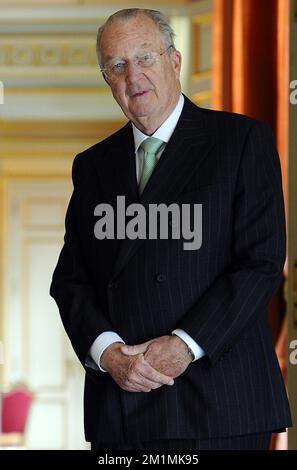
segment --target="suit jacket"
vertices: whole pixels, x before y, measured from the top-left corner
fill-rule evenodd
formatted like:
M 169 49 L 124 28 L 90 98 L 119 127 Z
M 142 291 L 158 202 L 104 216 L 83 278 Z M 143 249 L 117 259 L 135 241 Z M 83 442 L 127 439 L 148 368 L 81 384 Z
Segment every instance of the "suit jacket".
M 170 334 L 174 328 L 183 328 L 207 353 L 203 358 L 191 364 L 172 386 L 164 386 L 147 393 L 128 392 L 119 388 L 109 374 L 87 368 L 84 393 L 86 439 L 93 441 L 144 441 L 157 439 L 204 438 L 236 435 L 280 429 L 291 424 L 288 402 L 267 319 L 267 306 L 280 281 L 285 257 L 285 227 L 280 165 L 271 130 L 264 124 L 245 116 L 197 108 L 187 97 L 177 126 L 142 195 L 138 196 L 131 122 L 108 138 L 78 155 L 73 164 L 74 191 L 67 211 L 65 242 L 52 281 L 51 294 L 57 302 L 63 323 L 75 351 L 83 366 L 90 347 L 97 336 L 104 331 L 115 331 L 129 344 L 138 344 L 158 336 Z M 94 235 L 94 209 L 97 204 L 104 202 L 116 207 L 116 195 L 125 195 L 127 204 L 138 202 L 148 208 L 149 203 L 202 203 L 203 236 L 201 249 L 194 251 L 183 250 L 183 239 L 146 240 L 98 240 Z

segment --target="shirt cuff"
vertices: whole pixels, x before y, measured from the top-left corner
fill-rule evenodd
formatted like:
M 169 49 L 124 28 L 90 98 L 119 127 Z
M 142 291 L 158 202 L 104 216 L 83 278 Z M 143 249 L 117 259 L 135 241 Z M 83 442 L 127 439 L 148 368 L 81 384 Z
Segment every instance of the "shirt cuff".
M 91 347 L 89 351 L 89 358 L 87 358 L 86 363 L 87 366 L 97 370 L 99 369 L 103 372 L 107 371 L 101 367 L 100 364 L 101 357 L 103 353 L 107 347 L 116 342 L 120 342 L 125 344 L 122 338 L 116 333 L 112 331 L 106 331 L 101 334 L 96 338 Z M 91 365 L 90 362 L 90 358 L 93 360 Z
M 183 330 L 181 329 L 176 329 L 171 333 L 181 338 L 187 345 L 192 352 L 194 356 L 193 362 L 199 359 L 205 355 L 205 354 L 204 350 L 200 347 L 192 337 Z

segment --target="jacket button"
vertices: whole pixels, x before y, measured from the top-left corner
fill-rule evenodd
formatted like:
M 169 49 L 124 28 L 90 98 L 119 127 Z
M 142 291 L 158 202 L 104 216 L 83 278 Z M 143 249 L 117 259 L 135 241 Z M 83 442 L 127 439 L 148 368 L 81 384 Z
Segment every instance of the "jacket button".
M 156 278 L 158 282 L 162 282 L 166 280 L 166 275 L 164 274 L 158 274 Z
M 110 282 L 108 285 L 108 288 L 111 289 L 116 289 L 118 287 L 118 283 L 114 282 Z

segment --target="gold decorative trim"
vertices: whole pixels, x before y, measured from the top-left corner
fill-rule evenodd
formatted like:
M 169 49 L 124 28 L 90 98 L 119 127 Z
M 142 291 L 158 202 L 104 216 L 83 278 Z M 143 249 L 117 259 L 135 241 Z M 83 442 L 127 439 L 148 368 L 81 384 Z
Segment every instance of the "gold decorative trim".
M 213 19 L 212 13 L 201 13 L 203 14 L 195 15 L 192 19 L 192 78 L 198 80 L 196 79 L 210 78 L 212 74 L 212 69 L 206 70 L 201 70 L 200 59 L 200 53 L 199 55 L 200 47 L 201 27 L 212 23 Z
M 56 176 L 57 172 L 56 167 L 60 172 L 57 176 L 61 174 L 61 164 L 63 168 L 62 175 L 70 176 L 71 164 L 69 161 L 73 159 L 75 155 L 109 136 L 125 125 L 126 122 L 122 120 L 104 121 L 67 121 L 63 120 L 39 121 L 16 121 L 0 120 L 0 152 L 1 156 L 0 161 L 1 165 L 0 170 L 0 175 L 11 176 L 45 175 Z M 46 161 L 51 158 L 51 162 Z M 26 163 L 23 161 L 27 159 Z
M 40 121 L 34 120 L 30 121 L 4 120 L 0 120 L 0 137 L 11 138 L 22 137 L 27 139 L 36 137 L 49 138 L 60 137 L 64 140 L 70 138 L 84 138 L 95 137 L 99 140 L 105 136 L 110 135 L 128 122 L 123 120 L 101 121 L 68 121 L 62 120 Z
M 69 171 L 64 168 L 60 170 L 57 168 L 44 168 L 44 169 L 40 167 L 32 169 L 24 168 L 26 167 L 19 165 L 21 166 L 9 167 L 5 168 L 0 175 L 1 179 L 9 181 L 9 179 L 20 179 L 24 180 L 33 179 L 42 179 L 40 180 L 48 179 L 52 180 L 53 178 L 57 179 L 61 178 L 69 180 L 71 173 L 71 168 L 69 165 Z
M 111 94 L 110 87 L 107 85 L 102 85 L 101 86 L 99 82 L 98 86 L 88 86 L 80 87 L 68 85 L 63 85 L 54 87 L 52 86 L 48 87 L 48 86 L 41 87 L 43 86 L 33 87 L 29 86 L 25 87 L 11 87 L 7 86 L 5 89 L 5 94 L 41 94 L 39 93 L 52 95 L 55 94 L 61 95 L 70 94 L 88 94 Z
M 106 19 L 105 17 L 97 16 L 95 19 L 90 17 L 85 16 L 77 17 L 73 16 L 73 17 L 65 15 L 62 17 L 54 16 L 55 10 L 53 10 L 53 15 L 48 17 L 43 16 L 32 18 L 27 17 L 23 18 L 15 17 L 17 18 L 1 18 L 0 25 L 38 25 L 61 25 L 87 25 L 94 24 L 99 27 Z M 47 1 L 42 2 L 42 0 L 36 0 L 36 4 L 45 3 L 51 5 L 55 0 Z M 65 1 L 56 0 L 60 7 Z M 28 0 L 23 0 L 27 8 L 28 6 Z M 15 3 L 16 4 L 15 0 L 11 0 L 11 4 Z M 33 4 L 32 0 L 30 0 L 30 4 Z M 0 5 L 1 7 L 1 0 Z
M 1 66 L 1 81 L 13 78 L 20 79 L 32 79 L 32 83 L 35 83 L 39 79 L 53 80 L 55 84 L 58 79 L 70 80 L 67 85 L 71 86 L 71 80 L 76 79 L 76 80 L 83 75 L 84 82 L 88 79 L 94 79 L 94 87 L 98 80 L 98 88 L 100 84 L 100 79 L 99 66 L 95 65 L 77 66 L 65 66 L 58 67 L 44 66 L 40 67 L 30 66 L 26 67 L 22 65 L 14 66 Z M 9 88 L 9 84 L 7 84 L 7 88 Z
M 43 5 L 50 6 L 55 5 L 64 6 L 87 6 L 98 5 L 98 0 L 30 0 L 30 2 L 27 0 L 9 0 L 9 6 L 19 5 L 23 5 L 28 6 L 28 3 L 33 6 L 38 6 Z M 159 0 L 150 0 L 150 5 L 163 5 L 167 6 L 176 5 L 183 5 L 187 4 L 191 2 L 191 0 L 162 0 L 162 2 Z M 129 7 L 140 6 L 147 7 L 148 3 L 147 0 L 138 0 L 137 2 L 133 1 L 129 3 Z M 124 0 L 117 0 L 115 5 L 122 5 L 126 6 L 128 1 Z M 8 0 L 4 0 L 4 3 L 8 3 Z
M 10 433 L 6 433 L 0 434 L 0 451 L 2 446 L 5 447 L 11 447 L 13 448 L 15 446 L 21 449 L 24 445 L 24 434 L 20 433 L 8 432 Z
M 51 67 L 55 70 L 60 68 L 77 67 L 81 68 L 97 66 L 97 59 L 95 49 L 95 40 L 93 35 L 87 38 L 75 35 L 67 36 L 53 37 L 49 35 L 34 35 L 31 37 L 16 37 L 9 35 L 0 35 L 1 54 L 0 59 L 1 66 L 10 68 L 12 73 L 15 66 L 33 69 L 40 68 Z

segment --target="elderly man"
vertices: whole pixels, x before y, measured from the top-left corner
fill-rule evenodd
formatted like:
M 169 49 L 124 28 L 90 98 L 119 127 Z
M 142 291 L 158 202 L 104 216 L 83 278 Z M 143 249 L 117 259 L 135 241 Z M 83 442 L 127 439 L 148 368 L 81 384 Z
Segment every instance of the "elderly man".
M 181 54 L 175 49 L 173 31 L 161 12 L 141 9 L 121 10 L 110 17 L 98 32 L 97 51 L 102 74 L 129 123 L 113 135 L 77 156 L 73 166 L 74 190 L 67 213 L 65 242 L 53 278 L 51 293 L 59 307 L 63 323 L 78 357 L 86 370 L 85 393 L 85 432 L 94 449 L 268 449 L 271 431 L 282 430 L 290 424 L 290 412 L 267 321 L 267 306 L 280 281 L 285 255 L 285 227 L 279 162 L 271 132 L 266 125 L 244 116 L 200 109 L 181 94 L 180 80 Z M 137 235 L 136 222 L 130 219 L 137 204 L 145 211 L 154 204 L 172 208 L 172 220 L 167 218 L 172 237 Z M 176 238 L 172 235 L 175 224 L 173 212 L 187 204 L 194 207 L 202 205 L 202 245 L 195 249 L 185 249 L 185 233 Z M 116 216 L 118 230 L 103 228 L 110 223 L 98 218 L 107 206 L 119 212 L 118 196 L 124 196 L 128 214 L 127 232 L 119 229 L 122 213 Z M 132 222 L 136 236 L 126 236 Z M 93 230 L 97 222 L 101 231 Z

